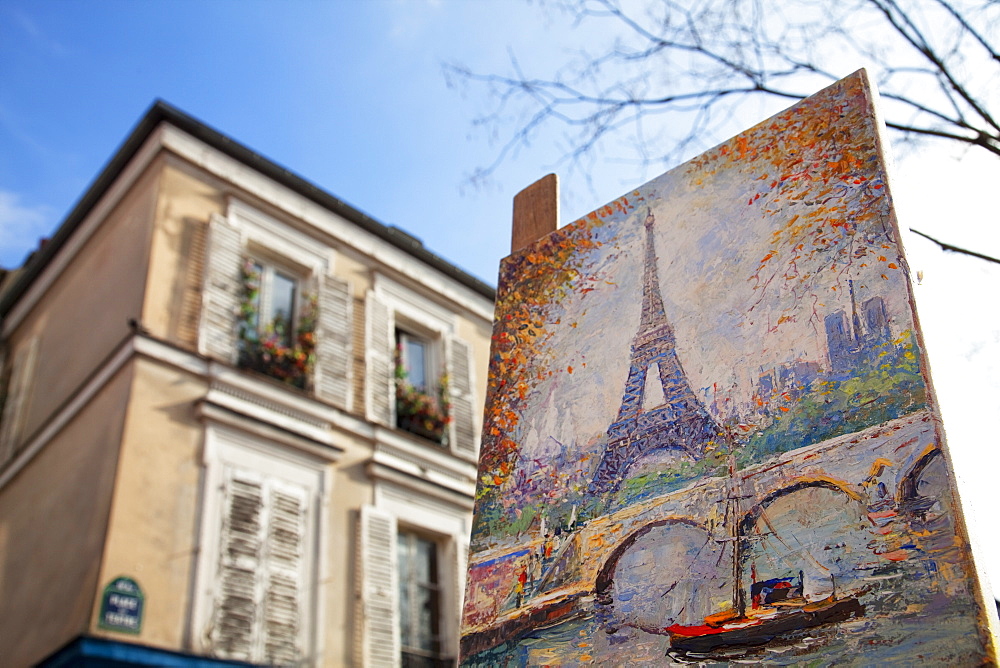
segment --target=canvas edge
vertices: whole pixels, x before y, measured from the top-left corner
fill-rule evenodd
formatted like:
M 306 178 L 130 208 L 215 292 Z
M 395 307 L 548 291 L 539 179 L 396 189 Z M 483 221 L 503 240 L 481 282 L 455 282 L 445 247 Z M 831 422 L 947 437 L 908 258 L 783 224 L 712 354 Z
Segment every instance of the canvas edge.
M 921 357 L 921 368 L 928 391 L 929 407 L 934 417 L 936 433 L 952 480 L 953 492 L 959 504 L 954 510 L 965 541 L 969 549 L 976 602 L 981 608 L 985 617 L 990 662 L 995 664 L 997 660 L 997 650 L 1000 643 L 1000 620 L 994 595 L 985 565 L 985 553 L 977 535 L 982 529 L 971 524 L 965 511 L 968 501 L 963 498 L 947 438 L 944 422 L 932 377 L 932 362 L 926 347 L 907 257 L 905 238 L 902 234 L 893 199 L 896 168 L 881 107 L 881 100 L 877 86 L 870 79 L 866 69 L 862 68 L 855 73 L 862 75 L 864 87 L 870 98 L 870 105 L 874 115 L 876 150 L 884 167 L 887 193 L 890 199 L 889 215 L 891 224 L 896 232 L 900 253 L 907 267 L 905 284 Z

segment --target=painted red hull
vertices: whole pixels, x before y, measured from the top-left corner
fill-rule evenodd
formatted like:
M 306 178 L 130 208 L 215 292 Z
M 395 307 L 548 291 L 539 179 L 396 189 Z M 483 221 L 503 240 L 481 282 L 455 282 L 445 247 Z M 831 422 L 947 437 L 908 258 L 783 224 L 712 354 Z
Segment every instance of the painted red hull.
M 756 645 L 766 644 L 780 635 L 829 623 L 841 622 L 864 615 L 864 606 L 853 598 L 817 602 L 779 613 L 773 617 L 759 618 L 744 617 L 735 619 L 719 625 L 673 625 L 665 629 L 671 639 L 671 649 L 697 653 L 708 652 L 722 647 Z

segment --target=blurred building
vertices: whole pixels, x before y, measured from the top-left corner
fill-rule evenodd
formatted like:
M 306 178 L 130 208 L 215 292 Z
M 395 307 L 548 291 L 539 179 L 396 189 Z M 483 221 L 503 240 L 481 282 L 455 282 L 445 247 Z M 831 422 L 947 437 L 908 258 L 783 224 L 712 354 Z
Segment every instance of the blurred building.
M 495 290 L 426 250 L 418 239 L 375 220 L 175 109 L 159 102 L 152 107 L 52 238 L 0 285 L 0 402 L 0 662 L 3 666 L 288 664 L 327 666 L 451 665 L 455 658 Z

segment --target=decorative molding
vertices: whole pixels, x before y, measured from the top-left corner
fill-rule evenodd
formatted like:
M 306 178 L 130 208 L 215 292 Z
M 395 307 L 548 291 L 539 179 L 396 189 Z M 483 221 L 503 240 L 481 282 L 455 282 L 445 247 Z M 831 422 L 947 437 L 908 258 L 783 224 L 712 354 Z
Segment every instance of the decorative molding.
M 212 362 L 208 372 L 212 380 L 211 388 L 218 391 L 251 403 L 264 402 L 257 405 L 266 407 L 278 414 L 297 420 L 313 427 L 330 426 L 341 431 L 352 433 L 365 440 L 373 440 L 375 427 L 364 420 L 346 413 L 319 400 L 305 395 L 297 390 L 285 388 L 275 381 L 259 377 L 255 374 L 235 369 L 223 364 Z
M 399 429 L 393 430 L 378 428 L 375 435 L 375 452 L 403 461 L 410 462 L 426 469 L 438 471 L 443 475 L 456 480 L 468 481 L 474 486 L 477 475 L 477 464 L 455 456 L 448 448 L 427 445 L 426 439 L 414 437 Z
M 314 275 L 324 275 L 329 273 L 333 263 L 334 251 L 317 240 L 297 230 L 293 227 L 233 197 L 229 201 L 227 216 L 228 220 L 243 233 L 244 243 L 251 254 L 262 250 L 268 254 L 273 254 L 294 264 Z
M 258 419 L 253 415 L 246 414 L 227 406 L 214 403 L 208 398 L 197 403 L 195 408 L 197 416 L 206 422 L 239 430 L 257 438 L 264 439 L 271 443 L 277 443 L 320 459 L 331 462 L 337 462 L 344 452 L 343 448 L 326 440 L 315 440 L 309 437 Z
M 404 251 L 264 175 L 215 149 L 187 133 L 171 125 L 164 125 L 162 129 L 162 143 L 164 147 L 217 177 L 227 181 L 282 211 L 314 227 L 324 235 L 350 247 L 385 267 L 403 273 L 422 285 L 431 293 L 438 294 L 479 318 L 491 322 L 493 317 L 493 305 L 488 299 L 425 264 Z
M 279 414 L 290 419 L 315 428 L 324 429 L 328 426 L 328 422 L 312 414 L 292 408 L 288 402 L 279 402 L 271 398 L 273 392 L 268 396 L 239 387 L 234 386 L 216 379 L 211 382 L 209 390 L 209 399 L 216 394 L 222 394 L 227 395 L 235 400 L 255 405 L 270 412 Z
M 394 313 L 416 323 L 422 327 L 441 336 L 453 334 L 456 328 L 457 320 L 456 314 L 428 298 L 380 273 L 375 272 L 373 291 Z
M 472 493 L 467 493 L 446 487 L 426 479 L 374 461 L 370 461 L 367 466 L 367 473 L 377 482 L 389 482 L 413 492 L 429 496 L 471 512 L 474 507 L 474 485 Z

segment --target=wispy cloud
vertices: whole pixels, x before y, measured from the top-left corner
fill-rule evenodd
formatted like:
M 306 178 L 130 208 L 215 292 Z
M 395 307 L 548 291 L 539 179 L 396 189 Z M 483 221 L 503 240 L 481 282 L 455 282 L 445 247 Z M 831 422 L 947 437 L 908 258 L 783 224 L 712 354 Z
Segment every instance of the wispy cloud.
M 0 189 L 0 266 L 10 268 L 18 266 L 37 245 L 39 240 L 50 233 L 54 224 L 54 213 L 50 207 L 43 205 L 27 205 L 21 202 L 18 194 Z
M 71 54 L 71 50 L 63 43 L 54 38 L 41 29 L 38 23 L 30 16 L 21 10 L 7 7 L 7 12 L 12 18 L 14 24 L 18 26 L 25 35 L 39 48 L 45 52 L 54 56 L 64 57 Z

